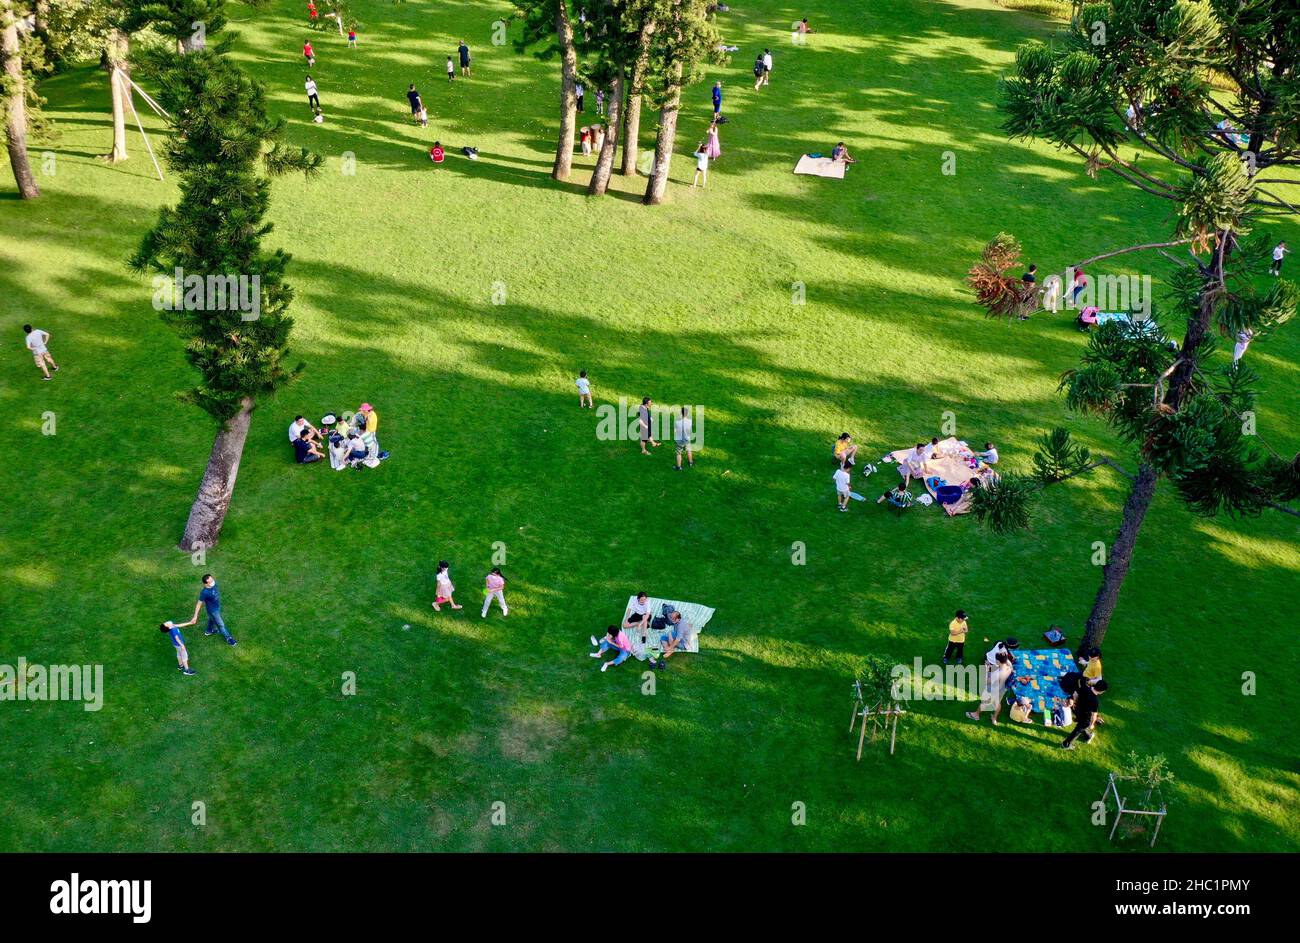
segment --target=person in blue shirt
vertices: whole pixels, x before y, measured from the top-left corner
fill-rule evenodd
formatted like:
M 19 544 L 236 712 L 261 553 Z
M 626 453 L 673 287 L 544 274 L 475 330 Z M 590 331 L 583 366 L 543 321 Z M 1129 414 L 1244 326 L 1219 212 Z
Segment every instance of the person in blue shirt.
M 197 673 L 189 666 L 188 655 L 184 640 L 179 627 L 169 620 L 160 624 L 160 631 L 169 635 L 175 648 L 180 672 L 188 677 Z
M 203 576 L 203 587 L 198 596 L 193 617 L 190 622 L 182 624 L 181 628 L 196 624 L 201 610 L 206 606 L 207 614 L 207 625 L 205 629 L 205 637 L 219 632 L 229 645 L 234 646 L 237 642 L 228 631 L 222 616 L 220 593 L 215 580 L 210 573 Z
M 721 81 L 715 82 L 712 92 L 712 97 L 715 119 L 720 116 L 721 112 L 722 94 Z

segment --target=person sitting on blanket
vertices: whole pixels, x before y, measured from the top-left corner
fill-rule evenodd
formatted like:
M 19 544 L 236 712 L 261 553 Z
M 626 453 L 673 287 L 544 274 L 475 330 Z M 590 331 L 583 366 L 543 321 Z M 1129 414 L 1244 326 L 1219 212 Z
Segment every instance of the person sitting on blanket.
M 360 467 L 368 456 L 369 452 L 368 448 L 359 432 L 353 430 L 347 436 L 346 443 L 349 449 L 348 458 L 350 464 L 354 467 Z
M 594 652 L 590 653 L 590 657 L 600 659 L 607 650 L 614 649 L 619 653 L 612 661 L 602 661 L 601 672 L 606 671 L 609 667 L 620 664 L 625 661 L 631 654 L 631 644 L 625 631 L 613 625 L 608 625 L 604 638 L 598 640 L 594 635 L 590 637 L 592 644 L 598 649 Z
M 904 477 L 905 485 L 910 483 L 911 478 L 924 478 L 925 464 L 930 456 L 930 451 L 924 443 L 917 443 L 914 449 L 907 454 L 900 466 L 900 472 Z
M 850 156 L 844 143 L 841 141 L 836 144 L 832 151 L 831 160 L 835 162 L 843 162 L 847 164 L 857 163 L 856 159 Z
M 879 504 L 887 501 L 892 505 L 899 508 L 907 508 L 912 506 L 913 502 L 913 496 L 907 489 L 905 483 L 900 482 L 892 489 L 886 491 L 879 497 L 876 503 Z
M 992 442 L 985 442 L 984 451 L 975 453 L 975 457 L 985 466 L 992 466 L 997 464 L 999 460 L 997 449 Z
M 647 594 L 642 591 L 637 594 L 635 601 L 629 607 L 621 624 L 623 629 L 644 630 L 649 626 L 650 617 Z
M 854 465 L 858 446 L 853 443 L 849 433 L 843 432 L 834 443 L 833 453 L 836 463 L 840 465 Z
M 663 647 L 662 657 L 666 659 L 674 653 L 680 645 L 686 642 L 691 632 L 691 625 L 683 617 L 679 611 L 674 611 L 667 620 L 666 631 L 660 635 L 660 643 Z

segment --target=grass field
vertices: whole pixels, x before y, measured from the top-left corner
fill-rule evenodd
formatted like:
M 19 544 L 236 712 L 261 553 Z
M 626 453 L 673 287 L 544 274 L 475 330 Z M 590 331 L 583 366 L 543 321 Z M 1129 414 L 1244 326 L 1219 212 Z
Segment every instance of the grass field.
M 1177 776 L 1162 851 L 1296 850 L 1298 653 L 1287 627 L 1300 584 L 1295 519 L 1209 520 L 1193 517 L 1165 488 L 1149 516 L 1106 647 L 1108 724 L 1095 744 L 1068 753 L 1041 727 L 973 725 L 953 702 L 915 704 L 896 752 L 852 757 L 849 684 L 864 653 L 937 660 L 955 607 L 971 612 L 973 653 L 990 637 L 1036 638 L 1054 621 L 1077 635 L 1099 581 L 1091 544 L 1113 537 L 1125 483 L 1107 470 L 1046 491 L 1028 534 L 1002 538 L 931 508 L 896 517 L 869 503 L 835 514 L 829 446 L 843 429 L 879 454 L 933 434 L 949 410 L 963 438 L 997 441 L 1007 467 L 1027 467 L 1037 436 L 1062 423 L 1097 452 L 1132 462 L 1104 424 L 1068 416 L 1054 386 L 1085 344 L 1064 314 L 1008 325 L 983 319 L 961 279 L 987 238 L 1009 229 L 1044 270 L 1170 231 L 1168 209 L 1048 148 L 1006 141 L 993 103 L 1018 42 L 1051 32 L 1051 21 L 981 0 L 829 0 L 813 12 L 769 0 L 740 0 L 720 21 L 735 61 L 688 92 L 668 205 L 639 206 L 643 181 L 616 177 L 610 198 L 584 197 L 588 158 L 566 185 L 550 180 L 558 67 L 489 43 L 506 2 L 357 2 L 362 45 L 314 34 L 325 125 L 312 125 L 302 92 L 302 4 L 280 0 L 259 11 L 234 6 L 237 58 L 268 87 L 290 138 L 327 156 L 322 177 L 275 183 L 271 243 L 293 252 L 295 353 L 308 363 L 301 381 L 257 409 L 224 537 L 201 568 L 174 549 L 213 437 L 209 419 L 172 396 L 190 383 L 180 341 L 150 307 L 151 287 L 123 262 L 176 187 L 156 180 L 136 133 L 129 163 L 108 167 L 108 82 L 89 65 L 43 83 L 60 135 L 42 199 L 25 204 L 0 180 L 0 397 L 17 460 L 0 465 L 6 508 L 0 547 L 0 663 L 104 664 L 106 705 L 96 714 L 69 703 L 0 704 L 0 850 L 1107 850 L 1106 832 L 1088 821 L 1107 774 L 1129 750 L 1167 754 Z M 633 662 L 601 675 L 586 644 L 640 588 L 717 607 L 697 654 L 674 658 L 649 697 Z M 588 368 L 598 403 L 643 397 L 705 407 L 705 447 L 693 472 L 672 474 L 670 445 L 644 459 L 633 442 L 600 442 L 572 384 Z M 392 460 L 366 473 L 292 466 L 284 434 L 289 419 L 371 401 Z M 1294 326 L 1246 355 L 1262 376 L 1261 433 L 1283 452 L 1300 446 L 1300 328 Z M 159 621 L 187 618 L 206 570 L 217 575 L 237 649 L 188 630 L 196 677 L 180 678 Z M 690 151 L 707 123 L 712 78 L 725 82 L 723 150 L 705 190 L 689 191 Z M 795 159 L 844 139 L 861 162 L 841 181 L 792 176 Z M 512 614 L 479 619 L 477 590 L 501 541 Z M 48 329 L 63 372 L 44 384 L 19 345 L 24 320 Z M 466 610 L 432 612 L 433 564 L 449 558 Z M 463 36 L 475 51 L 474 79 L 447 84 L 444 60 Z M 763 45 L 776 55 L 771 86 L 755 94 L 748 66 Z M 416 81 L 431 112 L 427 132 L 409 124 L 403 92 Z M 788 25 L 807 14 L 817 32 L 806 47 L 791 46 Z M 436 136 L 452 154 L 437 170 L 424 153 Z M 895 480 L 888 469 L 857 488 L 873 495 Z M 1257 673 L 1258 695 L 1242 696 L 1242 673 Z M 357 695 L 341 694 L 342 673 L 356 672 Z M 492 803 L 505 802 L 507 825 L 491 825 Z M 206 803 L 206 826 L 191 825 L 193 802 Z M 791 825 L 794 802 L 806 804 L 807 825 Z

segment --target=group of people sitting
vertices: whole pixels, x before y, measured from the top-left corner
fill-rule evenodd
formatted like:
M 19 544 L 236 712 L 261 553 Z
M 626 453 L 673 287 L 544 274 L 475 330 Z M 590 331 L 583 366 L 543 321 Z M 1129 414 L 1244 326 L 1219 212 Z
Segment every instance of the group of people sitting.
M 600 660 L 606 651 L 613 650 L 618 653 L 612 660 L 602 660 L 601 667 L 602 672 L 627 660 L 633 654 L 633 644 L 627 632 L 640 636 L 640 643 L 648 652 L 649 666 L 654 669 L 662 669 L 668 657 L 688 643 L 693 628 L 681 613 L 666 603 L 659 615 L 650 613 L 647 594 L 643 591 L 638 593 L 626 611 L 620 626 L 609 625 L 602 639 L 591 636 L 591 642 L 595 650 L 589 656 Z
M 333 469 L 376 467 L 390 454 L 380 449 L 377 438 L 379 415 L 369 403 L 363 403 L 350 420 L 329 412 L 321 420 L 320 428 L 315 427 L 301 415 L 297 415 L 289 427 L 289 440 L 294 450 L 296 463 L 309 464 L 328 458 Z
M 964 492 L 986 484 L 999 460 L 998 450 L 993 442 L 986 442 L 982 451 L 971 450 L 964 442 L 959 442 L 955 452 L 936 436 L 927 443 L 918 443 L 898 465 L 902 480 L 879 496 L 876 503 L 887 503 L 899 509 L 911 507 L 915 499 L 909 489 L 913 477 L 925 481 L 928 461 L 935 458 L 956 458 L 967 463 L 975 474 L 959 486 Z M 833 457 L 839 467 L 834 477 L 840 497 L 840 510 L 847 510 L 847 497 L 854 496 L 849 487 L 851 469 L 855 466 L 858 448 L 849 432 L 843 432 L 836 440 L 833 447 Z M 868 466 L 868 475 L 875 470 L 874 466 Z
M 1076 660 L 1079 670 L 1070 672 L 1060 677 L 1059 684 L 1066 697 L 1052 699 L 1050 725 L 1060 729 L 1075 724 L 1061 745 L 1066 749 L 1073 749 L 1076 741 L 1090 742 L 1095 735 L 1096 727 L 1105 723 L 1101 715 L 1099 696 L 1110 688 L 1103 674 L 1101 650 L 1094 646 L 1080 652 Z M 992 723 L 997 726 L 1007 689 L 1015 678 L 1017 639 L 1007 638 L 999 642 L 985 655 L 985 680 L 980 704 L 975 711 L 967 712 L 966 716 L 978 722 L 981 712 L 992 712 Z M 1011 719 L 1023 723 L 1031 723 L 1032 703 L 1028 697 L 1016 697 L 1011 706 Z

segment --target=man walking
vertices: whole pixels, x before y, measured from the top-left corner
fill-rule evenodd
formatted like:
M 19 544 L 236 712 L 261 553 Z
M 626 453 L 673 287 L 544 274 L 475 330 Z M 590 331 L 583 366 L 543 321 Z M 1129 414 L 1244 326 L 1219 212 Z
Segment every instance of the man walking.
M 47 381 L 51 379 L 49 368 L 57 372 L 59 367 L 50 354 L 47 346 L 50 339 L 49 333 L 43 330 L 34 328 L 31 324 L 24 324 L 23 329 L 26 336 L 25 345 L 33 357 L 36 365 L 43 372 L 43 379 Z
M 471 57 L 469 48 L 462 38 L 458 46 L 458 52 L 460 65 L 460 69 L 462 77 L 469 77 L 471 74 Z
M 676 459 L 675 470 L 681 471 L 683 452 L 686 456 L 689 466 L 693 468 L 694 462 L 692 447 L 693 427 L 688 406 L 681 406 L 681 416 L 676 420 L 674 436 L 676 447 Z
M 1103 679 L 1090 685 L 1081 679 L 1076 695 L 1074 713 L 1076 724 L 1074 728 L 1061 744 L 1064 749 L 1074 749 L 1074 740 L 1079 739 L 1086 743 L 1093 739 L 1093 729 L 1095 725 L 1099 708 L 1099 695 L 1108 690 L 1108 682 Z
M 1270 274 L 1275 277 L 1280 275 L 1285 255 L 1290 252 L 1285 241 L 1279 242 L 1272 252 L 1272 264 L 1270 268 Z
M 414 84 L 409 85 L 407 96 L 410 107 L 413 120 L 420 120 L 421 114 L 424 108 L 421 97 Z
M 229 645 L 234 646 L 237 642 L 227 629 L 222 615 L 220 593 L 215 580 L 211 574 L 204 574 L 202 582 L 202 586 L 191 621 L 185 625 L 196 625 L 200 611 L 205 607 L 207 612 L 207 624 L 204 634 L 208 636 L 219 633 Z
M 712 91 L 712 97 L 714 117 L 715 123 L 721 115 L 722 97 L 722 82 L 716 81 Z
M 652 413 L 653 403 L 651 397 L 646 396 L 643 400 L 638 412 L 638 424 L 640 439 L 641 454 L 650 454 L 646 447 L 647 443 L 653 447 L 658 447 L 659 443 L 653 438 Z

